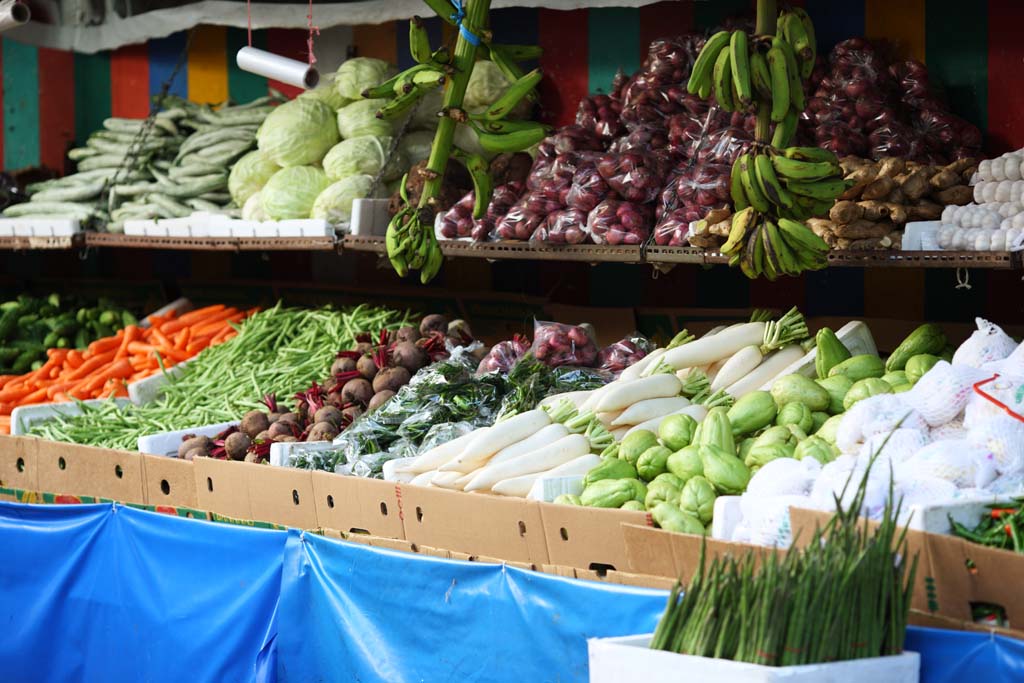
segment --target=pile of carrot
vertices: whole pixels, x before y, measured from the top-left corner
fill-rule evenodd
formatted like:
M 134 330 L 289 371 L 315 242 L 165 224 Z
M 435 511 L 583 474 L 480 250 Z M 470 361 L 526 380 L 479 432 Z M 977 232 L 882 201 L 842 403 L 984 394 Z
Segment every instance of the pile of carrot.
M 47 352 L 48 360 L 37 370 L 21 375 L 0 375 L 0 433 L 10 433 L 10 415 L 15 407 L 43 403 L 128 396 L 127 384 L 146 378 L 167 367 L 191 358 L 207 347 L 226 341 L 238 334 L 234 325 L 259 309 L 245 311 L 217 304 L 179 315 L 172 311 L 168 315 L 148 317 L 149 327 L 129 325 L 114 336 L 97 340 L 83 350 L 51 349 Z

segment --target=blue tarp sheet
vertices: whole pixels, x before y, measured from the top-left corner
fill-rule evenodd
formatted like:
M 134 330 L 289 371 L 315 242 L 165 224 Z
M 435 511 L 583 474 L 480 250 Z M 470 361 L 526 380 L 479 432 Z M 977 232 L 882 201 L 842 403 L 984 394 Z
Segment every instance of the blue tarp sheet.
M 650 632 L 665 602 L 664 592 L 579 581 L 502 566 L 450 561 L 343 543 L 296 531 L 269 531 L 182 519 L 115 505 L 34 506 L 0 502 L 0 679 L 14 681 L 279 682 L 338 681 L 586 682 L 587 676 L 586 638 Z M 911 628 L 906 646 L 922 654 L 922 682 L 947 683 L 982 677 L 989 683 L 1024 680 L 1024 643 L 987 635 Z

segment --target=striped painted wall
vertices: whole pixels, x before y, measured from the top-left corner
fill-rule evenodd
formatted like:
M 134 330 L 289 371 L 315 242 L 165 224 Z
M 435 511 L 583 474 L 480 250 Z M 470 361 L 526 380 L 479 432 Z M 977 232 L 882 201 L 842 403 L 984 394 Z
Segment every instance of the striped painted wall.
M 148 111 L 150 96 L 158 91 L 182 58 L 182 67 L 170 86 L 171 93 L 201 101 L 247 100 L 266 92 L 266 80 L 237 70 L 233 61 L 234 52 L 246 42 L 245 30 L 206 26 L 198 28 L 184 57 L 186 38 L 184 33 L 102 54 L 84 55 L 28 46 L 4 38 L 0 52 L 2 77 L 0 153 L 4 168 L 13 169 L 39 164 L 62 168 L 65 148 L 97 128 L 106 116 L 143 116 Z M 1024 89 L 1012 85 L 1024 59 L 1024 45 L 1010 29 L 1024 24 L 1024 2 L 1007 0 L 967 3 L 962 0 L 798 0 L 814 17 L 823 49 L 848 36 L 862 34 L 897 41 L 908 55 L 924 60 L 945 88 L 955 110 L 986 129 L 992 152 L 1024 146 Z M 544 9 L 496 10 L 493 22 L 503 41 L 541 44 L 545 49 L 542 65 L 549 78 L 543 87 L 549 118 L 558 123 L 570 120 L 580 95 L 608 87 L 618 67 L 630 72 L 639 65 L 645 45 L 660 35 L 711 26 L 728 14 L 751 7 L 753 0 L 717 0 L 713 2 L 665 1 L 639 9 L 607 8 L 560 11 Z M 408 60 L 406 21 L 353 28 L 351 35 L 356 53 L 401 62 Z M 256 31 L 255 44 L 301 60 L 305 55 L 305 36 L 302 30 Z M 436 40 L 451 35 L 449 27 L 434 19 L 430 28 Z

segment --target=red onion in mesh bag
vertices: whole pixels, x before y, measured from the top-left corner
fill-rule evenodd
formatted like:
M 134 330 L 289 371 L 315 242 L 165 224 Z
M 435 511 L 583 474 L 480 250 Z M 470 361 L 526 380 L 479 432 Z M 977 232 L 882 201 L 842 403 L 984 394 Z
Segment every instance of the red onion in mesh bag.
M 495 227 L 495 233 L 498 239 L 507 240 L 518 240 L 525 241 L 530 239 L 544 217 L 540 214 L 532 213 L 526 210 L 522 200 L 509 210 L 507 214 L 498 220 Z
M 867 142 L 864 136 L 843 123 L 829 123 L 820 125 L 815 128 L 815 137 L 818 145 L 833 152 L 840 157 L 850 155 L 865 156 L 867 152 Z
M 668 135 L 664 127 L 659 123 L 634 127 L 626 136 L 619 137 L 609 145 L 609 152 L 616 153 L 622 153 L 630 151 L 646 152 L 648 150 L 665 148 L 668 144 Z
M 743 128 L 728 127 L 708 134 L 705 139 L 691 140 L 683 155 L 688 158 L 694 159 L 701 164 L 726 164 L 731 165 L 736 158 L 749 149 L 753 141 L 750 135 Z
M 626 338 L 605 347 L 598 354 L 597 363 L 599 368 L 612 373 L 617 376 L 625 369 L 645 357 L 651 348 L 650 343 L 640 335 L 633 338 Z
M 586 242 L 589 235 L 587 228 L 588 213 L 577 209 L 567 209 L 552 212 L 534 233 L 530 240 L 532 242 L 559 245 L 569 244 L 574 245 Z
M 696 210 L 689 208 L 677 208 L 666 212 L 662 215 L 654 229 L 654 242 L 660 246 L 687 246 L 690 221 L 686 219 L 688 214 Z
M 496 371 L 504 373 L 508 373 L 518 360 L 524 356 L 531 346 L 530 341 L 524 336 L 517 334 L 510 340 L 501 342 L 493 346 L 477 367 L 476 375 Z
M 474 209 L 475 195 L 472 190 L 457 202 L 446 212 L 441 216 L 438 232 L 443 239 L 454 239 L 470 237 L 473 233 L 474 221 L 472 214 Z
M 551 367 L 558 367 L 568 365 L 589 367 L 595 364 L 598 354 L 596 344 L 583 326 L 567 325 L 559 323 L 536 321 L 534 327 L 534 342 L 530 350 L 538 360 Z
M 614 99 L 621 102 L 625 88 L 627 87 L 630 81 L 630 78 L 620 67 L 616 73 L 611 86 L 610 96 Z
M 625 132 L 620 116 L 622 108 L 621 102 L 607 95 L 599 94 L 581 99 L 576 115 L 576 124 L 592 132 L 599 137 L 605 139 L 613 139 Z
M 596 165 L 590 164 L 580 168 L 574 176 L 572 185 L 567 195 L 566 204 L 570 209 L 577 209 L 587 213 L 594 209 L 599 203 L 610 196 L 614 198 L 615 194 L 597 170 Z
M 606 153 L 597 162 L 597 170 L 613 190 L 626 201 L 644 203 L 654 201 L 658 196 L 664 181 L 665 170 L 661 160 L 655 156 L 634 152 L 627 152 L 619 154 Z
M 722 203 L 731 201 L 730 186 L 731 167 L 723 164 L 704 164 L 685 169 L 678 175 L 675 185 L 676 192 L 680 205 L 693 204 L 703 207 L 716 207 Z
M 895 156 L 913 158 L 922 152 L 922 143 L 920 135 L 912 128 L 898 121 L 894 121 L 889 124 L 875 129 L 868 135 L 869 155 L 876 159 L 885 156 Z
M 655 123 L 674 114 L 685 112 L 693 98 L 685 91 L 685 86 L 676 84 L 663 86 L 644 76 L 637 76 L 627 87 L 621 115 L 622 122 L 629 128 L 638 125 Z
M 601 139 L 593 132 L 579 125 L 569 125 L 561 128 L 552 135 L 544 139 L 538 147 L 538 157 L 553 158 L 558 155 L 569 152 L 588 151 L 603 151 L 605 146 Z
M 669 38 L 660 38 L 653 41 L 649 45 L 647 54 L 640 71 L 646 76 L 661 84 L 678 84 L 685 83 L 688 79 L 694 62 L 704 41 L 704 37 L 699 34 L 687 34 Z
M 591 211 L 588 217 L 587 227 L 595 243 L 601 244 L 618 245 L 622 244 L 637 245 L 644 243 L 649 236 L 652 223 L 652 211 L 650 206 L 618 200 L 606 199 Z
M 553 189 L 542 189 L 530 191 L 520 199 L 519 205 L 523 207 L 526 212 L 538 215 L 543 218 L 551 213 L 565 208 L 565 198 L 568 194 L 570 187 L 561 187 Z
M 493 191 L 491 199 L 484 216 L 475 222 L 471 236 L 475 241 L 486 241 L 491 238 L 492 234 L 499 219 L 506 215 L 511 208 L 519 201 L 525 189 L 523 183 L 516 181 L 497 186 Z

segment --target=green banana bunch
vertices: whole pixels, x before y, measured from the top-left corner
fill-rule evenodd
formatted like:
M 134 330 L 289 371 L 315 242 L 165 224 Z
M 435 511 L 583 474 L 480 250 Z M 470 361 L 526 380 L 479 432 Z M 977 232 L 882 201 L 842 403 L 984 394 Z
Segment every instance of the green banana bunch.
M 550 128 L 543 123 L 532 121 L 524 122 L 506 122 L 505 128 L 506 132 L 497 133 L 489 132 L 486 128 L 476 127 L 477 136 L 481 146 L 485 151 L 492 153 L 512 153 L 526 150 L 541 142 L 549 134 Z
M 828 150 L 800 147 L 777 149 L 773 147 L 763 147 L 739 156 L 733 166 L 730 177 L 730 190 L 736 211 L 749 206 L 762 213 L 802 220 L 827 213 L 835 199 L 849 188 L 849 181 L 844 180 L 837 158 Z M 783 129 L 784 124 L 779 124 L 775 133 Z
M 420 64 L 430 64 L 433 60 L 433 52 L 430 45 L 429 35 L 424 22 L 419 16 L 414 16 L 410 19 L 409 26 L 409 46 L 411 55 L 416 62 Z
M 730 265 L 738 266 L 745 275 L 752 279 L 763 276 L 770 280 L 774 280 L 783 275 L 795 276 L 806 270 L 817 270 L 827 266 L 828 245 L 803 224 L 787 218 L 772 219 L 749 207 L 733 215 L 728 238 L 721 248 L 721 252 L 730 257 Z
M 479 155 L 466 153 L 456 148 L 453 152 L 453 156 L 463 162 L 471 177 L 474 188 L 474 205 L 473 218 L 481 218 L 485 213 L 493 192 L 493 180 L 490 174 L 490 169 L 488 161 Z
M 792 47 L 798 62 L 800 77 L 805 80 L 811 76 L 816 60 L 816 35 L 813 23 L 805 9 L 797 7 L 782 13 L 778 20 L 778 30 L 784 38 Z
M 720 31 L 709 38 L 696 59 L 687 86 L 688 92 L 706 98 L 713 93 L 718 104 L 726 111 L 746 111 L 751 109 L 754 103 L 755 87 L 764 83 L 756 84 L 755 79 L 764 74 L 753 71 L 758 66 L 751 63 L 756 59 L 756 52 L 752 53 L 749 38 L 744 30 L 731 31 Z
M 489 106 L 483 113 L 482 118 L 487 121 L 494 121 L 503 119 L 526 97 L 533 92 L 542 79 L 542 75 L 539 69 L 533 69 L 511 84 L 500 97 Z

